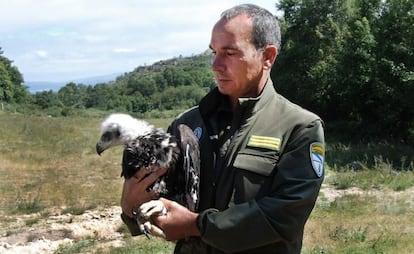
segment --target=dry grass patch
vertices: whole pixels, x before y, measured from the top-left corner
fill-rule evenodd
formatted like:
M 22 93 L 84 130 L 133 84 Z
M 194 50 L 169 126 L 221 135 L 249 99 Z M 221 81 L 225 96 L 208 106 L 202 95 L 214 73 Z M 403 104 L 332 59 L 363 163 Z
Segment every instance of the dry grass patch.
M 339 190 L 326 188 L 321 193 L 319 199 L 311 216 L 305 228 L 304 253 L 407 253 L 411 253 L 414 249 L 414 214 L 412 198 L 414 188 L 412 187 L 403 191 L 395 191 L 389 188 L 385 188 L 380 190 L 364 190 L 360 188 L 354 187 L 349 189 Z M 338 192 L 336 193 L 326 193 L 329 192 Z M 330 194 L 330 198 L 326 197 Z
M 121 192 L 122 180 L 120 176 L 121 168 L 122 148 L 114 149 L 99 156 L 95 153 L 95 144 L 99 137 L 99 129 L 102 118 L 87 118 L 83 117 L 57 118 L 42 116 L 26 116 L 18 114 L 12 114 L 0 113 L 0 154 L 0 183 L 2 194 L 0 201 L 0 213 L 25 213 L 41 211 L 43 207 L 57 206 L 68 207 L 86 207 L 118 204 Z M 165 123 L 161 127 L 165 128 L 171 119 L 156 121 L 157 124 Z
M 26 116 L 18 114 L 0 113 L 0 217 L 1 235 L 5 238 L 15 237 L 31 227 L 41 227 L 44 220 L 53 220 L 55 213 L 67 219 L 57 224 L 66 223 L 65 227 L 74 227 L 77 219 L 87 222 L 105 223 L 103 219 L 114 220 L 120 224 L 119 213 L 119 200 L 123 181 L 120 177 L 122 147 L 104 153 L 100 158 L 95 151 L 95 144 L 99 137 L 99 126 L 104 117 L 88 117 L 54 118 L 42 116 Z M 414 199 L 414 177 L 411 152 L 404 158 L 399 171 L 393 170 L 393 165 L 384 157 L 378 157 L 360 171 L 339 170 L 341 166 L 353 161 L 351 146 L 334 146 L 327 150 L 333 153 L 328 155 L 328 163 L 334 162 L 335 172 L 329 171 L 317 204 L 306 226 L 303 253 L 414 253 Z M 68 232 L 59 230 L 53 233 L 65 243 L 59 247 L 51 240 L 38 241 L 30 234 L 23 234 L 26 241 L 36 241 L 29 244 L 49 244 L 60 253 L 171 253 L 174 245 L 161 240 L 149 241 L 143 237 L 131 238 L 121 226 L 116 233 L 123 235 L 122 244 L 112 244 L 114 239 L 95 238 L 94 234 L 63 241 L 63 237 L 74 235 L 74 231 Z M 90 218 L 83 215 L 95 214 L 97 208 L 115 206 L 118 210 L 110 215 L 99 213 Z M 159 127 L 166 128 L 172 119 L 160 119 L 149 121 Z M 378 150 L 371 146 L 364 158 L 372 158 L 371 154 Z M 381 146 L 382 153 L 387 154 L 386 148 L 394 149 L 393 145 Z M 97 230 L 101 233 L 110 228 L 105 224 Z M 362 146 L 358 146 L 357 154 L 361 154 L 364 150 Z M 48 236 L 48 231 L 41 231 L 44 236 Z

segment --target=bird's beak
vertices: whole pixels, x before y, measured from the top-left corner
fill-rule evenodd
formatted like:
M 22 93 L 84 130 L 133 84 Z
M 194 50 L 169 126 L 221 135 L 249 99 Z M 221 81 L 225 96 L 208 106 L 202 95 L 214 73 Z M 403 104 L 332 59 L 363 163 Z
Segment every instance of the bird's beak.
M 105 149 L 105 146 L 104 145 L 101 141 L 97 143 L 96 146 L 96 151 L 98 155 L 101 155 Z

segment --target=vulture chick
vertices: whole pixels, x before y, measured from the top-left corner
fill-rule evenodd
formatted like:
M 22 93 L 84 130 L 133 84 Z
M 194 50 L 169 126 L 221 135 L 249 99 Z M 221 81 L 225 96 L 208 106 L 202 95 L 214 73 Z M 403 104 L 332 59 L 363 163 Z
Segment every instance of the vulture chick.
M 150 189 L 156 192 L 160 197 L 164 197 L 178 202 L 194 212 L 197 208 L 199 192 L 199 172 L 200 168 L 199 149 L 198 141 L 193 132 L 188 126 L 182 124 L 178 126 L 179 135 L 173 136 L 159 128 L 156 128 L 145 121 L 138 119 L 126 114 L 111 114 L 101 123 L 101 135 L 99 140 L 96 145 L 96 150 L 99 155 L 109 148 L 114 146 L 123 145 L 124 147 L 122 162 L 122 170 L 121 175 L 127 179 L 134 176 L 137 171 L 144 167 L 149 167 L 155 170 L 159 168 L 167 168 L 167 173 L 157 179 Z M 154 200 L 144 204 L 135 212 L 140 229 L 148 237 L 151 231 L 156 235 L 165 237 L 160 229 L 151 224 L 150 216 L 164 214 L 167 212 L 161 201 Z

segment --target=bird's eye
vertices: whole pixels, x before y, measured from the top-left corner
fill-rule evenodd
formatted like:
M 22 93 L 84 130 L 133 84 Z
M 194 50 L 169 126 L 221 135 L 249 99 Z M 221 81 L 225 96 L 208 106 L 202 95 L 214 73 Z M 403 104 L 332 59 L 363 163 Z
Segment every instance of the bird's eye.
M 105 132 L 102 136 L 101 140 L 102 139 L 104 141 L 109 141 L 111 138 L 111 133 L 109 132 Z
M 117 128 L 116 130 L 110 131 L 108 131 L 103 134 L 101 139 L 104 141 L 108 141 L 119 138 L 121 134 L 121 133 Z

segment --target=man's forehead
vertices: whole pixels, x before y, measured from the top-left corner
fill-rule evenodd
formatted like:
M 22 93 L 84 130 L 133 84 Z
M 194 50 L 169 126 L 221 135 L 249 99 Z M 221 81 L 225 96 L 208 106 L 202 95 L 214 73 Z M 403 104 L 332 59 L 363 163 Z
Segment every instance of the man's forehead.
M 252 33 L 252 26 L 251 22 L 247 21 L 245 17 L 241 17 L 237 16 L 229 20 L 223 19 L 216 23 L 213 29 L 212 34 L 210 45 L 210 49 L 211 48 L 217 49 L 217 47 L 224 50 L 239 50 L 240 48 L 239 44 L 244 42 L 251 43 Z
M 216 23 L 215 27 L 217 27 L 221 26 L 229 30 L 233 30 L 238 31 L 242 30 L 244 31 L 251 32 L 253 27 L 253 21 L 251 17 L 249 15 L 245 14 L 240 14 L 231 18 L 227 18 L 223 17 Z

